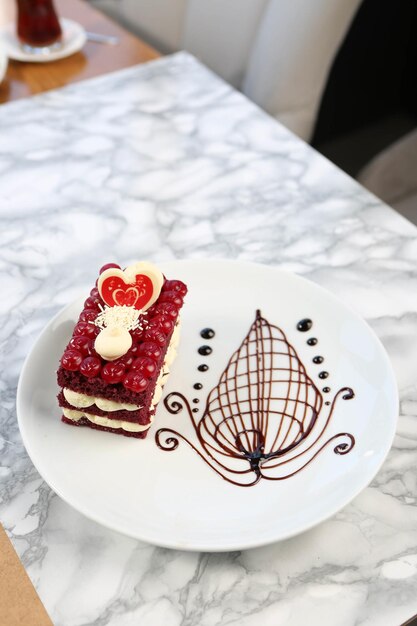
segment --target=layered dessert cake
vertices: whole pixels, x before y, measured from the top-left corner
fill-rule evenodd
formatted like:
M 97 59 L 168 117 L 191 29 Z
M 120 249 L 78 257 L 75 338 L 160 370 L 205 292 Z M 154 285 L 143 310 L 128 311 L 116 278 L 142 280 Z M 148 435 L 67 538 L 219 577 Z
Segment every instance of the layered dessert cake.
M 108 264 L 102 267 L 96 285 L 91 291 L 77 322 L 70 340 L 63 353 L 57 375 L 58 384 L 61 390 L 58 396 L 59 405 L 62 409 L 62 422 L 77 426 L 84 426 L 137 438 L 145 438 L 151 425 L 174 359 L 179 339 L 179 314 L 188 288 L 179 280 L 167 280 L 156 266 L 147 262 L 139 262 L 122 270 L 117 264 Z

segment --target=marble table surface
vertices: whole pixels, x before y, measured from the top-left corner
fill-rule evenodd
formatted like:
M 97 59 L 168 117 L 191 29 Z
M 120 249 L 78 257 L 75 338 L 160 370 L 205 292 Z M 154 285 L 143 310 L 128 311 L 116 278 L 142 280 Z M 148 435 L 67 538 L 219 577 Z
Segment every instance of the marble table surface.
M 397 626 L 417 612 L 417 229 L 187 55 L 183 53 L 0 108 L 0 277 L 1 400 L 0 443 L 0 520 L 5 527 L 55 625 L 175 626 L 260 625 Z M 393 449 L 372 484 L 336 516 L 301 536 L 263 548 L 224 554 L 187 553 L 157 548 L 112 532 L 83 517 L 53 494 L 34 469 L 23 447 L 16 422 L 15 395 L 21 363 L 48 319 L 91 285 L 98 267 L 112 258 L 126 264 L 139 258 L 158 260 L 213 257 L 251 260 L 295 271 L 324 286 L 360 312 L 378 334 L 392 359 L 401 392 L 401 416 Z

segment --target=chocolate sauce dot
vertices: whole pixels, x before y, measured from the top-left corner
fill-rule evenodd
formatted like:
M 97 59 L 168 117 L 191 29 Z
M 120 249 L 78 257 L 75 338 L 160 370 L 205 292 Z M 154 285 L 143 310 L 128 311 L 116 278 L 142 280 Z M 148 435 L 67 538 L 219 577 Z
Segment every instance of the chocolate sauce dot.
M 210 355 L 212 352 L 213 351 L 211 347 L 206 345 L 202 345 L 198 350 L 198 353 L 201 355 L 206 356 Z
M 313 324 L 312 320 L 307 318 L 305 318 L 298 322 L 297 326 L 297 330 L 299 330 L 301 332 L 306 332 L 310 330 Z
M 318 364 L 322 363 L 324 360 L 325 359 L 321 356 L 317 356 L 313 358 L 313 363 Z
M 198 404 L 199 403 L 199 399 L 198 398 L 194 398 L 193 401 L 194 404 Z
M 331 389 L 329 388 L 331 387 L 325 387 L 321 390 L 325 393 L 329 393 Z
M 322 379 L 326 379 L 329 375 L 330 374 L 326 371 L 321 371 L 323 372 L 320 372 L 318 376 Z
M 318 342 L 317 338 L 312 337 L 307 340 L 307 344 L 310 346 L 313 346 L 317 344 Z
M 203 385 L 200 383 L 195 383 L 193 386 L 194 389 L 199 390 L 203 388 Z
M 213 329 L 209 328 L 204 328 L 200 333 L 201 337 L 205 339 L 211 339 L 215 336 L 215 332 Z
M 192 411 L 194 413 L 196 413 L 200 410 L 197 408 L 193 408 Z
M 331 404 L 328 400 L 327 402 L 326 400 L 325 405 L 330 405 Z
M 205 364 L 200 364 L 202 365 L 199 365 L 197 369 L 198 369 L 198 371 L 202 372 L 206 372 L 209 368 L 209 366 Z

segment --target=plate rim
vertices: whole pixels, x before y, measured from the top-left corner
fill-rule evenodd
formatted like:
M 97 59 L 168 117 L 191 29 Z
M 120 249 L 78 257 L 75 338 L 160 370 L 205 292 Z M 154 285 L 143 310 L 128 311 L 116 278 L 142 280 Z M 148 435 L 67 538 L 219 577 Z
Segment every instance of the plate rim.
M 54 481 L 47 479 L 39 469 L 28 438 L 25 432 L 22 403 L 22 388 L 31 357 L 40 340 L 61 315 L 82 298 L 81 294 L 63 307 L 52 317 L 37 335 L 24 361 L 20 371 L 16 394 L 16 411 L 19 430 L 25 450 L 38 473 L 55 494 L 70 506 L 89 519 L 100 525 L 124 535 L 163 548 L 193 552 L 225 552 L 246 550 L 260 547 L 286 540 L 306 532 L 328 520 L 343 509 L 368 487 L 380 470 L 386 459 L 391 449 L 398 425 L 400 402 L 398 384 L 393 366 L 384 345 L 368 322 L 354 309 L 345 303 L 330 291 L 316 282 L 298 274 L 281 268 L 277 266 L 242 260 L 212 258 L 214 259 L 187 259 L 162 261 L 159 263 L 163 270 L 167 266 L 202 264 L 207 265 L 224 264 L 255 267 L 259 269 L 277 272 L 283 275 L 311 284 L 329 298 L 347 310 L 355 318 L 365 325 L 375 340 L 385 361 L 392 384 L 393 400 L 393 405 L 397 406 L 396 416 L 392 419 L 390 436 L 387 440 L 384 452 L 369 479 L 361 486 L 351 492 L 337 504 L 308 524 L 300 524 L 290 531 L 275 537 L 261 538 L 257 541 L 229 543 L 225 546 L 214 547 L 212 543 L 195 542 L 191 545 L 173 540 L 161 540 L 150 533 L 135 532 L 126 528 L 121 524 L 105 521 L 101 517 L 82 505 L 74 504 L 71 497 L 62 494 L 61 490 L 54 485 Z

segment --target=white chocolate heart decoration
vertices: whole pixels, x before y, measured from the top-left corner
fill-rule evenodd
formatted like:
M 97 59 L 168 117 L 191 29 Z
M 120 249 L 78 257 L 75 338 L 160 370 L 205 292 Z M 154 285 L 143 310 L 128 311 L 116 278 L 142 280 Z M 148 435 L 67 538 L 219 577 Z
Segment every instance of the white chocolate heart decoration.
M 104 301 L 109 307 L 118 306 L 130 306 L 144 311 L 150 307 L 158 298 L 164 281 L 163 273 L 154 265 L 148 262 L 139 262 L 127 267 L 124 271 L 117 268 L 110 268 L 104 271 L 99 277 L 97 285 L 100 294 Z

